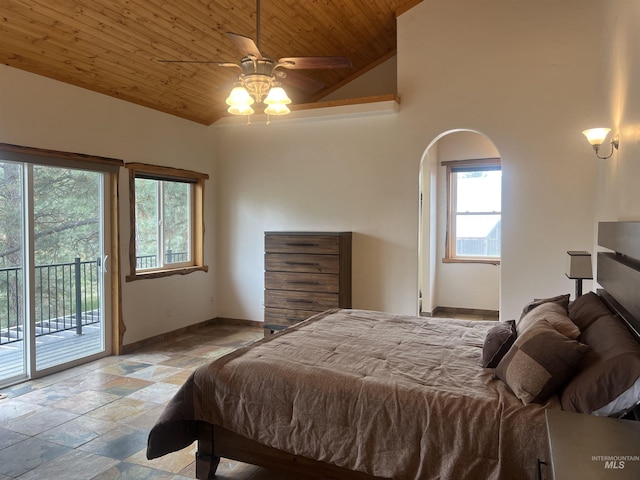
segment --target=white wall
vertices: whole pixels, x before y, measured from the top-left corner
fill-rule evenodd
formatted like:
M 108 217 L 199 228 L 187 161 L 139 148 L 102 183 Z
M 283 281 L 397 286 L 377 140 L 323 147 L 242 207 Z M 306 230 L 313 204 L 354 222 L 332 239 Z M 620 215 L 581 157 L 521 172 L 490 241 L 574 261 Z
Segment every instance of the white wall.
M 592 122 L 584 127 L 605 126 L 612 128 L 612 135 L 619 134 L 620 150 L 607 160 L 597 160 L 591 152 L 591 161 L 597 166 L 598 178 L 596 221 L 640 221 L 640 196 L 637 191 L 640 178 L 640 59 L 636 48 L 640 43 L 640 4 L 629 0 L 616 0 L 607 4 L 610 15 L 606 17 L 601 28 L 604 54 L 599 66 L 603 79 L 603 93 L 599 101 L 595 103 L 591 117 Z M 609 149 L 607 145 L 603 145 L 603 153 L 607 153 Z
M 446 169 L 439 163 L 445 161 L 486 158 L 499 158 L 500 155 L 491 141 L 479 133 L 465 131 L 446 134 L 437 141 L 438 151 L 435 167 L 438 173 L 437 196 L 437 220 L 435 224 L 437 235 L 437 241 L 435 259 L 435 293 L 431 306 L 491 310 L 500 310 L 500 265 L 473 263 L 445 263 L 441 261 L 445 256 L 447 200 Z
M 321 101 L 325 101 L 345 99 L 388 94 L 395 94 L 397 91 L 397 80 L 396 76 L 397 68 L 397 57 L 394 56 L 389 59 L 332 93 L 322 98 Z
M 116 158 L 129 162 L 139 162 L 185 168 L 207 173 L 212 177 L 205 185 L 206 209 L 205 261 L 211 269 L 209 273 L 198 272 L 188 275 L 126 283 L 123 278 L 128 272 L 129 219 L 128 182 L 126 169 L 121 169 L 120 196 L 123 317 L 127 328 L 124 338 L 126 344 L 213 318 L 217 315 L 216 304 L 210 301 L 215 292 L 214 223 L 215 206 L 213 199 L 215 181 L 213 154 L 207 135 L 207 128 L 197 124 L 5 66 L 0 66 L 0 142 L 42 148 Z
M 584 154 L 584 141 L 580 134 L 592 100 L 598 92 L 598 65 L 593 59 L 599 43 L 597 26 L 607 2 L 562 1 L 514 2 L 504 0 L 451 2 L 446 0 L 431 0 L 420 4 L 398 18 L 398 86 L 402 103 L 396 140 L 403 148 L 405 158 L 420 158 L 423 149 L 443 131 L 460 128 L 483 132 L 491 139 L 502 156 L 503 174 L 503 240 L 501 302 L 501 315 L 505 318 L 517 317 L 524 303 L 532 298 L 572 291 L 573 285 L 564 275 L 566 250 L 591 248 L 593 235 L 595 167 Z
M 360 308 L 416 313 L 417 271 L 417 204 L 418 178 L 416 164 L 404 160 L 395 138 L 398 116 L 390 113 L 355 117 L 303 120 L 274 119 L 269 127 L 254 120 L 251 126 L 227 126 L 214 128 L 219 159 L 218 221 L 219 261 L 218 275 L 219 295 L 226 300 L 221 311 L 221 316 L 261 320 L 264 282 L 264 232 L 272 230 L 317 231 L 353 231 L 353 307 Z M 413 269 L 406 269 L 407 262 L 413 262 Z

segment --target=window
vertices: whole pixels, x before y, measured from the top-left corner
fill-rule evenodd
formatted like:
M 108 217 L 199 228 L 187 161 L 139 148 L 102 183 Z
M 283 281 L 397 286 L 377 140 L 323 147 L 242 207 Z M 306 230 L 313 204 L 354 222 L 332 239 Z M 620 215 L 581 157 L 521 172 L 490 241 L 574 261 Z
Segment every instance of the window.
M 448 197 L 446 246 L 445 261 L 454 262 L 499 263 L 501 251 L 501 170 L 500 159 L 478 159 L 443 162 L 442 165 L 446 166 Z
M 130 246 L 130 264 L 131 274 L 127 277 L 128 281 L 140 278 L 151 278 L 208 269 L 203 263 L 203 211 L 204 181 L 209 175 L 183 170 L 135 163 L 126 165 L 130 172 L 131 231 Z

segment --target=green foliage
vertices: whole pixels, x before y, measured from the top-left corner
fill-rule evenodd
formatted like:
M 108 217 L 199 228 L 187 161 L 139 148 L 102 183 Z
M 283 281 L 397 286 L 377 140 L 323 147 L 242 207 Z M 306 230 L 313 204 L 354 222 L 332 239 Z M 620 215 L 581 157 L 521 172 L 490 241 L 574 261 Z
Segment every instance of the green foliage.
M 136 178 L 135 183 L 135 196 L 136 200 L 135 205 L 136 233 L 136 255 L 140 256 L 149 255 L 153 255 L 157 254 L 158 210 L 157 181 L 149 179 Z
M 185 252 L 189 250 L 189 221 L 190 217 L 188 209 L 190 205 L 189 198 L 190 185 L 185 183 L 173 182 L 168 182 L 163 182 L 164 206 L 164 234 L 165 252 L 171 251 L 176 252 Z
M 136 256 L 157 255 L 161 234 L 164 242 L 163 247 L 164 253 L 170 252 L 185 252 L 189 251 L 190 236 L 190 184 L 173 181 L 163 181 L 141 178 L 135 178 L 136 214 Z M 159 202 L 158 198 L 162 198 L 162 202 Z
M 100 225 L 101 173 L 45 166 L 35 165 L 33 169 L 33 196 L 35 265 L 70 262 L 77 256 L 84 260 L 98 259 L 100 252 Z M 22 265 L 23 210 L 24 168 L 21 164 L 0 161 L 0 240 L 0 267 L 18 266 Z
M 78 256 L 83 260 L 94 260 L 100 256 L 101 236 L 100 214 L 101 200 L 101 173 L 39 166 L 34 166 L 34 217 L 35 261 L 36 265 L 69 262 Z
M 21 171 L 21 165 L 13 163 L 0 162 L 0 267 L 8 267 L 17 266 L 22 264 L 22 244 L 21 240 L 22 222 L 22 191 L 23 187 Z

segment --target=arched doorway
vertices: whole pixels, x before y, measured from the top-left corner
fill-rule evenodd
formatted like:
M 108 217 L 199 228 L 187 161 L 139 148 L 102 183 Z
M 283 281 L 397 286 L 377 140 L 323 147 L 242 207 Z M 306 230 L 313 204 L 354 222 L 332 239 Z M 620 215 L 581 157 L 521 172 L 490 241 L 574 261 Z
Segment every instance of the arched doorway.
M 500 154 L 492 141 L 480 132 L 460 129 L 445 132 L 434 139 L 426 149 L 421 162 L 420 172 L 419 249 L 418 311 L 421 315 L 430 316 L 442 310 L 475 313 L 486 312 L 490 314 L 498 311 L 500 303 L 500 278 L 499 249 L 497 258 L 482 258 L 484 253 L 472 253 L 470 258 L 450 255 L 456 244 L 452 237 L 447 244 L 448 220 L 448 209 L 452 208 L 451 192 L 446 165 L 466 164 L 489 159 L 500 159 Z M 498 211 L 492 218 L 497 220 L 482 233 L 467 234 L 459 232 L 453 235 L 458 241 L 487 243 L 489 231 L 500 240 L 501 217 Z M 478 203 L 486 198 L 484 193 L 470 192 L 471 198 L 477 194 Z M 501 182 L 493 188 L 499 198 L 501 194 Z M 480 217 L 482 213 L 470 212 L 467 218 Z M 478 235 L 478 238 L 460 238 L 465 235 Z M 477 172 L 469 176 L 482 174 Z

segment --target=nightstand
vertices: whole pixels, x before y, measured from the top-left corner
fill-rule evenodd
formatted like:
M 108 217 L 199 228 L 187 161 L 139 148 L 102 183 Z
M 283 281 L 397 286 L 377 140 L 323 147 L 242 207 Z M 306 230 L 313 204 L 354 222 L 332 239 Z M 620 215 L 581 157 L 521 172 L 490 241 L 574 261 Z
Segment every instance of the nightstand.
M 551 468 L 554 480 L 604 480 L 608 479 L 625 480 L 640 480 L 640 422 L 632 420 L 625 420 L 574 413 L 549 408 L 546 413 Z

